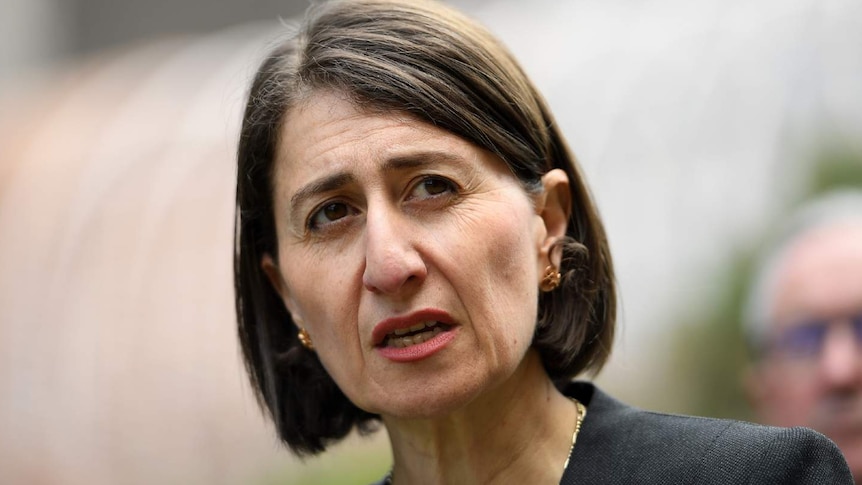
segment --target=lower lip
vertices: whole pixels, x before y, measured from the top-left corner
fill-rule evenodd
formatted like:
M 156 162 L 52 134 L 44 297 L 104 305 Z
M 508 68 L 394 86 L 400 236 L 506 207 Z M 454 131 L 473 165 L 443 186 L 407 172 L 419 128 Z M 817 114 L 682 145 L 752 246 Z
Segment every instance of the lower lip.
M 379 347 L 376 349 L 380 355 L 392 361 L 402 363 L 413 362 L 427 358 L 442 350 L 454 339 L 457 328 L 453 328 L 443 332 L 424 342 L 406 347 L 401 348 L 395 347 Z

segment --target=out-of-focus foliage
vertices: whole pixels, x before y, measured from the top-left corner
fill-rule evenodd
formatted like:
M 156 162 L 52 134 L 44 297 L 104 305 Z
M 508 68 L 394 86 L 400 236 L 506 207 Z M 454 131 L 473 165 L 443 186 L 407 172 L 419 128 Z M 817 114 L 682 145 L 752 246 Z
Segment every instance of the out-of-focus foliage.
M 849 187 L 862 188 L 862 151 L 839 144 L 827 144 L 821 149 L 804 184 L 788 204 L 787 210 L 781 211 L 772 223 L 764 225 L 764 233 L 752 235 L 752 243 L 740 246 L 728 260 L 723 274 L 703 276 L 716 282 L 715 292 L 705 305 L 680 309 L 680 324 L 672 342 L 673 355 L 667 377 L 677 383 L 675 396 L 667 396 L 668 411 L 727 418 L 751 420 L 753 415 L 744 395 L 742 381 L 750 357 L 742 327 L 742 314 L 762 242 L 772 236 L 771 230 L 781 225 L 782 219 L 797 206 L 826 192 Z
M 752 252 L 738 252 L 727 265 L 726 274 L 713 276 L 721 293 L 715 295 L 708 307 L 686 309 L 672 346 L 674 353 L 668 378 L 678 383 L 676 387 L 678 396 L 674 399 L 669 400 L 669 410 L 682 413 L 737 419 L 751 419 L 750 413 L 739 381 L 748 357 L 741 326 L 741 311 L 748 288 L 748 280 L 752 270 Z
M 857 188 L 862 188 L 862 150 L 858 151 L 841 147 L 832 146 L 824 149 L 819 158 L 807 188 L 806 198 L 810 198 L 829 191 L 850 187 Z
M 257 480 L 254 485 L 326 485 L 330 484 L 365 485 L 379 481 L 390 468 L 392 460 L 387 441 L 376 435 L 372 438 L 350 437 L 350 446 L 337 445 L 320 456 L 306 459 L 301 467 L 294 464 L 286 465 L 282 468 L 270 471 Z

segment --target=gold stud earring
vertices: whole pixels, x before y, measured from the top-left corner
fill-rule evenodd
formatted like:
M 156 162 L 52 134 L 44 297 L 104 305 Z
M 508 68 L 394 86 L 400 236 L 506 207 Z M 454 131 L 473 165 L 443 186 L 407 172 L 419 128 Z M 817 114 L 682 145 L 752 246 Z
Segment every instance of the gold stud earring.
M 314 346 L 312 342 L 311 338 L 307 331 L 303 328 L 299 328 L 298 337 L 302 345 L 309 350 L 314 350 Z
M 560 285 L 561 273 L 552 265 L 548 265 L 545 270 L 545 275 L 542 280 L 540 284 L 540 289 L 545 292 L 549 292 L 554 290 Z

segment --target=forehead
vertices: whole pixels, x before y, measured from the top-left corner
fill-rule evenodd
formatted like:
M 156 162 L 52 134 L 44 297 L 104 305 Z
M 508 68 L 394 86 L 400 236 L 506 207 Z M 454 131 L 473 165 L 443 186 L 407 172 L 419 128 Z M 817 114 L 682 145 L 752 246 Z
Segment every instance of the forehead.
M 813 230 L 803 235 L 789 247 L 778 271 L 774 312 L 773 318 L 780 321 L 802 316 L 823 316 L 840 315 L 862 309 L 862 221 L 847 223 L 835 224 Z
M 360 108 L 344 94 L 326 91 L 312 93 L 287 112 L 280 131 L 276 158 L 277 168 L 297 168 L 294 166 L 315 163 L 331 166 L 347 159 L 357 158 L 389 148 L 395 150 L 401 145 L 392 146 L 393 141 L 403 143 L 405 137 L 420 138 L 433 135 L 434 128 L 404 113 Z
M 337 92 L 317 92 L 310 95 L 287 112 L 279 134 L 274 170 L 276 195 L 288 196 L 306 184 L 327 174 L 340 173 L 348 174 L 355 179 L 379 175 L 388 161 L 419 156 L 431 159 L 457 161 L 472 170 L 482 170 L 511 176 L 509 169 L 498 157 L 452 133 L 401 112 L 364 109 L 358 106 L 345 95 Z

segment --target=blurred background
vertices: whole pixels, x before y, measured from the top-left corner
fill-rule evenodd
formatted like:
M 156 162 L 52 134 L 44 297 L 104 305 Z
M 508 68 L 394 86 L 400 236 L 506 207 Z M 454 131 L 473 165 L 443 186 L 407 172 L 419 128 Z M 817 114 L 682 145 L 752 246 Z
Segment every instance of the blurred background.
M 275 37 L 308 6 L 308 0 L 0 0 L 0 484 L 236 484 L 367 483 L 382 476 L 390 462 L 384 435 L 350 439 L 322 457 L 299 462 L 281 448 L 259 412 L 245 378 L 235 339 L 231 266 L 235 145 L 244 95 L 252 72 Z M 862 183 L 862 4 L 856 0 L 614 0 L 462 1 L 451 1 L 490 27 L 514 52 L 548 100 L 584 168 L 608 227 L 622 296 L 620 330 L 611 363 L 597 379 L 603 387 L 630 403 L 659 410 L 729 417 L 750 417 L 738 380 L 746 358 L 738 324 L 740 303 L 758 246 L 789 208 L 830 187 Z

